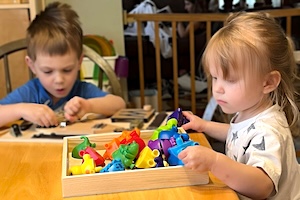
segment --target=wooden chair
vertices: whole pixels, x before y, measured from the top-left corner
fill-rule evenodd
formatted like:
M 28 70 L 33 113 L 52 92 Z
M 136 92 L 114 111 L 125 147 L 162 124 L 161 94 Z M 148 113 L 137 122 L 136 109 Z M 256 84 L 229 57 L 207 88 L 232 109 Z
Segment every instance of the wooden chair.
M 114 71 L 104 58 L 102 57 L 92 49 L 85 45 L 83 45 L 83 52 L 84 56 L 88 58 L 100 67 L 99 74 L 98 88 L 102 88 L 102 81 L 103 73 L 105 73 L 107 77 L 112 88 L 112 93 L 121 97 L 124 98 L 119 80 L 116 75 Z M 6 81 L 6 92 L 9 93 L 12 91 L 11 76 L 10 71 L 9 60 L 8 58 L 11 54 L 21 50 L 25 50 L 27 48 L 25 39 L 21 39 L 19 40 L 14 41 L 1 45 L 0 48 L 0 59 L 3 59 L 4 66 L 4 70 Z M 33 79 L 33 75 L 29 69 L 29 77 Z

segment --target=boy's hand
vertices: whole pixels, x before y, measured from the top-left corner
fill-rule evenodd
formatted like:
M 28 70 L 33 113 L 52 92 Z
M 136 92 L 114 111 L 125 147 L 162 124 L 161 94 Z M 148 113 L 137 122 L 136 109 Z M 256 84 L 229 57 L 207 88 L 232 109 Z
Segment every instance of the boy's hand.
M 75 97 L 74 97 L 66 103 L 65 107 L 64 105 L 65 118 L 71 122 L 77 121 L 78 120 L 82 118 L 85 114 L 89 112 L 90 108 L 90 106 L 89 102 L 85 99 L 77 96 Z
M 38 125 L 47 127 L 52 126 L 57 126 L 58 124 L 57 118 L 54 112 L 51 108 L 46 105 L 42 104 L 37 104 L 30 103 L 22 105 L 21 113 L 21 117 L 26 120 Z
M 207 171 L 211 171 L 212 168 L 216 162 L 218 153 L 209 148 L 197 145 L 198 146 L 190 146 L 185 149 L 179 153 L 178 158 L 182 160 L 184 164 L 184 166 L 190 169 L 195 170 L 202 172 Z

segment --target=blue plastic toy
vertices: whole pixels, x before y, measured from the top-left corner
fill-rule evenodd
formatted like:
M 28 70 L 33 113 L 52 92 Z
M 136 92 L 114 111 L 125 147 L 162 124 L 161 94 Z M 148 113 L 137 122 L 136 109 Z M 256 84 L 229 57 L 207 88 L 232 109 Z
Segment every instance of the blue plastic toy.
M 181 137 L 177 137 L 176 140 L 176 146 L 171 147 L 168 149 L 169 155 L 170 153 L 168 160 L 169 165 L 174 166 L 179 165 L 183 165 L 183 162 L 178 158 L 178 154 L 187 147 L 189 146 L 193 146 L 198 145 L 200 144 L 191 140 L 187 141 L 183 141 L 183 140 Z

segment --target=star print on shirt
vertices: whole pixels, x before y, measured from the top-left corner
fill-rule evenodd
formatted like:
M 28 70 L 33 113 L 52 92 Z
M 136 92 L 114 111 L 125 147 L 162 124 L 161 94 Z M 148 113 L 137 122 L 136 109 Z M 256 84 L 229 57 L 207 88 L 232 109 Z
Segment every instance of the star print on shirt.
M 265 142 L 264 137 L 263 135 L 261 143 L 257 144 L 253 144 L 253 148 L 254 147 L 259 150 L 265 150 Z
M 236 138 L 237 140 L 238 138 L 237 132 L 233 133 L 235 132 L 232 133 L 233 136 L 231 141 L 235 142 Z
M 244 151 L 243 155 L 245 155 L 245 153 L 249 147 L 252 140 L 250 140 L 248 144 L 246 145 L 248 146 L 243 147 L 244 149 Z
M 253 129 L 255 129 L 254 123 L 253 123 L 248 127 L 247 132 L 248 133 Z

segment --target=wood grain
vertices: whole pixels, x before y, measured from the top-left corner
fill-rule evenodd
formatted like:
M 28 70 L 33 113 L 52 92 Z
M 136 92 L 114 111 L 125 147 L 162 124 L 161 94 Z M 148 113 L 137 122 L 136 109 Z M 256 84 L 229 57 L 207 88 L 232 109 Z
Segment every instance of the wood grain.
M 61 180 L 62 164 L 62 143 L 12 142 L 0 142 L 0 147 L 3 151 L 0 151 L 0 199 L 58 199 L 63 199 L 62 194 L 62 184 Z M 205 185 L 189 186 L 169 188 L 116 193 L 99 195 L 76 197 L 67 198 L 68 200 L 85 199 L 90 200 L 101 199 L 105 200 L 114 199 L 136 199 L 140 200 L 147 199 L 202 199 L 211 199 L 234 200 L 238 198 L 235 192 L 219 181 L 210 174 L 210 183 Z M 203 134 L 190 134 L 192 139 L 200 142 L 200 144 L 209 146 L 208 142 Z

